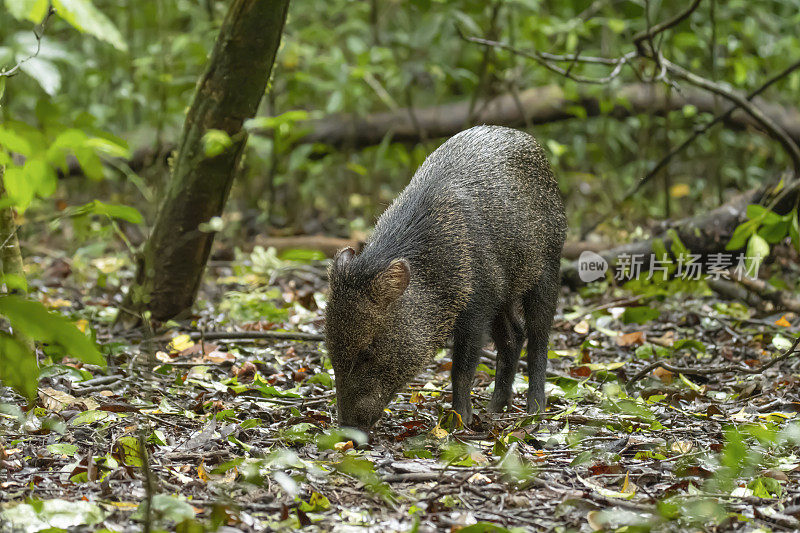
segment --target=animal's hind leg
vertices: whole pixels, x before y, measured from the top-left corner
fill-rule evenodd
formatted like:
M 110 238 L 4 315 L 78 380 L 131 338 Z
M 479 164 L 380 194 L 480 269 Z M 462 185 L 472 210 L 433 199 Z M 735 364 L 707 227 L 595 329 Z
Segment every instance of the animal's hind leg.
M 462 421 L 467 425 L 472 422 L 471 391 L 475 372 L 480 356 L 480 350 L 489 321 L 477 313 L 460 315 L 456 322 L 454 334 L 453 363 L 451 372 L 453 396 L 453 409 L 462 417 Z
M 523 296 L 523 307 L 528 338 L 528 348 L 527 357 L 529 381 L 529 386 L 527 394 L 527 409 L 528 413 L 544 412 L 546 405 L 546 400 L 544 388 L 547 364 L 547 355 L 550 331 L 557 304 L 559 286 L 557 269 L 554 274 L 545 274 L 535 287 Z
M 500 412 L 506 407 L 510 407 L 513 396 L 513 384 L 523 343 L 525 339 L 523 327 L 519 319 L 514 312 L 513 306 L 505 306 L 499 310 L 493 321 L 491 328 L 491 335 L 497 350 L 497 363 L 495 377 L 495 386 L 489 406 L 489 412 Z

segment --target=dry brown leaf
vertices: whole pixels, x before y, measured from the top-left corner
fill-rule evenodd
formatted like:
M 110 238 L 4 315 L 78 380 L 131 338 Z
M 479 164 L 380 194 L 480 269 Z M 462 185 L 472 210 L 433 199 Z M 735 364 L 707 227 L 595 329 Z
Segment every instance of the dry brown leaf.
M 665 334 L 659 337 L 652 338 L 648 339 L 653 343 L 665 347 L 669 347 L 673 346 L 675 339 L 675 331 L 667 331 Z
M 348 440 L 350 441 L 343 442 L 339 442 L 334 444 L 334 448 L 338 451 L 340 452 L 344 452 L 346 451 L 354 448 L 354 445 L 352 440 Z
M 661 367 L 657 367 L 657 368 L 653 370 L 653 375 L 661 381 L 666 384 L 671 384 L 674 379 L 674 373 L 668 370 Z
M 50 411 L 58 412 L 64 409 L 68 406 L 76 401 L 75 397 L 65 392 L 54 389 L 49 387 L 39 389 L 39 397 L 44 408 Z
M 231 353 L 218 351 L 214 350 L 203 357 L 203 360 L 211 362 L 216 364 L 220 364 L 226 362 L 231 362 L 235 360 L 235 355 Z
M 643 344 L 646 339 L 646 335 L 644 331 L 638 331 L 629 333 L 616 337 L 617 344 L 620 346 L 638 346 Z
M 762 476 L 767 477 L 781 481 L 788 482 L 789 479 L 786 473 L 780 470 L 773 469 L 769 469 L 762 472 Z

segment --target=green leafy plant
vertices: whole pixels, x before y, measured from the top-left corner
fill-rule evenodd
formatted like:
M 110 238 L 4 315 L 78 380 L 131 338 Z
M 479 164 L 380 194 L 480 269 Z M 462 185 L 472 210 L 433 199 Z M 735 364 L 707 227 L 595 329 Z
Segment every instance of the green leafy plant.
M 798 220 L 798 206 L 785 215 L 780 215 L 762 205 L 752 204 L 747 206 L 746 212 L 747 220 L 736 227 L 726 247 L 727 250 L 738 250 L 746 245 L 746 252 L 747 260 L 751 262 L 761 261 L 769 255 L 770 245 L 780 242 L 788 236 L 796 250 L 800 251 L 800 224 Z
M 72 323 L 62 316 L 48 311 L 42 304 L 16 296 L 0 296 L 0 314 L 8 320 L 13 333 L 0 333 L 0 350 L 4 356 L 0 360 L 0 379 L 31 400 L 35 395 L 39 372 L 35 354 L 27 344 L 25 338 L 60 347 L 66 355 L 91 364 L 105 366 L 105 361 L 93 341 L 77 329 Z

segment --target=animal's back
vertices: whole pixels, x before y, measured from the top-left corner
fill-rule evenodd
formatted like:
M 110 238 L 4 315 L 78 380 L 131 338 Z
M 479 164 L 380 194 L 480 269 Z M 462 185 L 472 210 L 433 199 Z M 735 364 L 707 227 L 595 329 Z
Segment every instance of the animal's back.
M 540 278 L 545 265 L 557 264 L 566 232 L 566 219 L 558 188 L 543 150 L 531 135 L 517 130 L 494 126 L 479 126 L 464 131 L 449 139 L 430 155 L 415 174 L 408 186 L 380 218 L 371 241 L 387 247 L 416 252 L 405 256 L 424 254 L 424 263 L 435 265 L 438 275 L 455 275 L 454 269 L 469 278 L 472 285 L 489 283 L 487 289 L 501 299 L 516 296 Z

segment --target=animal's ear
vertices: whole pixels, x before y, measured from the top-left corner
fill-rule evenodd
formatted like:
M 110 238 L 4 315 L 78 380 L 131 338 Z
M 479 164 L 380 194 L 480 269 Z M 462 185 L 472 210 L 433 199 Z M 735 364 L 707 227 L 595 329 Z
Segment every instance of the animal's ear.
M 347 247 L 338 251 L 334 257 L 333 266 L 334 270 L 340 271 L 346 267 L 355 255 L 355 250 L 351 247 Z
M 394 259 L 384 271 L 377 275 L 373 283 L 373 296 L 376 302 L 387 305 L 398 299 L 404 292 L 408 286 L 411 274 L 409 262 L 405 259 Z

